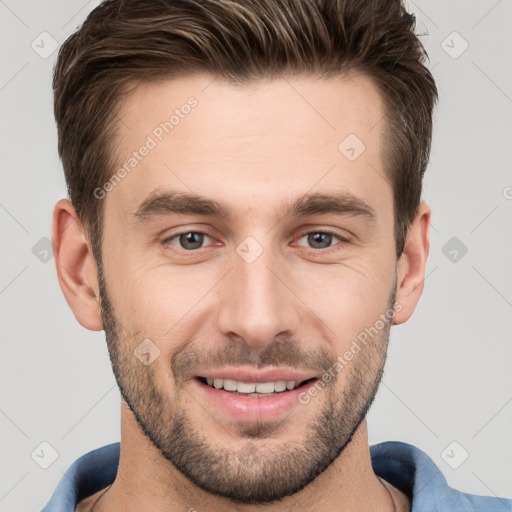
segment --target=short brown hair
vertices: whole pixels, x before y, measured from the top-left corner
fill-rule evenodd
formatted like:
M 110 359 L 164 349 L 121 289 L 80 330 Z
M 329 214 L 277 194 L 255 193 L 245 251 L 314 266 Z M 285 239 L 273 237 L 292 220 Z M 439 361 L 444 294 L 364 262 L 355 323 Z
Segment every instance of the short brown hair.
M 372 79 L 381 92 L 386 111 L 384 166 L 393 188 L 396 250 L 397 258 L 402 254 L 408 228 L 415 216 L 421 199 L 422 181 L 429 157 L 432 131 L 432 113 L 438 95 L 433 77 L 425 65 L 426 52 L 415 33 L 415 19 L 398 0 L 107 0 L 92 11 L 79 30 L 70 36 L 60 48 L 53 79 L 54 109 L 58 130 L 58 148 L 63 165 L 70 198 L 86 230 L 98 260 L 101 253 L 102 203 L 92 192 L 107 181 L 115 170 L 116 161 L 114 140 L 118 109 L 127 86 L 152 80 L 207 72 L 239 84 L 257 79 L 304 74 L 323 78 L 354 71 Z

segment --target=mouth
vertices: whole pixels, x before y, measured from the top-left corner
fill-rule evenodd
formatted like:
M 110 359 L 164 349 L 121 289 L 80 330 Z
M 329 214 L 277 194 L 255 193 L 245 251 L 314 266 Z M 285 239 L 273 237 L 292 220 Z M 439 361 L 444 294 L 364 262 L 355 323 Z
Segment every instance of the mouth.
M 265 371 L 239 368 L 221 371 L 205 372 L 190 379 L 191 390 L 209 414 L 221 421 L 229 419 L 245 423 L 258 423 L 282 419 L 289 421 L 298 417 L 290 414 L 300 407 L 304 411 L 299 396 L 319 379 L 316 375 L 289 370 L 269 369 Z
M 303 380 L 280 380 L 264 382 L 246 382 L 232 379 L 196 377 L 199 382 L 212 388 L 218 390 L 223 390 L 235 395 L 239 395 L 247 397 L 256 398 L 269 397 L 295 390 L 307 385 L 317 380 L 315 377 Z

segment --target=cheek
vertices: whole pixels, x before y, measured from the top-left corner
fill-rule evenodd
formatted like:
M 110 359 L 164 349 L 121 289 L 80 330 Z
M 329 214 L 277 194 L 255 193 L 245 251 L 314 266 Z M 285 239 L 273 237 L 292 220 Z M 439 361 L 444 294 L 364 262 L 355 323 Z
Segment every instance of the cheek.
M 329 268 L 325 266 L 318 266 L 315 271 L 309 271 L 307 282 L 302 284 L 297 293 L 306 305 L 312 322 L 317 316 L 317 325 L 324 324 L 322 328 L 336 353 L 343 352 L 359 333 L 372 326 L 388 308 L 388 303 L 392 290 L 394 271 L 393 265 L 383 266 L 366 264 L 361 258 L 359 261 L 349 262 Z
M 186 343 L 192 332 L 197 326 L 197 318 L 204 314 L 206 306 L 211 303 L 211 291 L 219 279 L 218 274 L 212 267 L 186 266 L 175 268 L 165 264 L 152 267 L 133 264 L 133 268 L 123 280 L 123 285 L 120 289 L 118 314 L 134 330 L 140 331 L 144 336 L 154 340 L 158 344 L 169 352 L 179 349 L 181 344 Z

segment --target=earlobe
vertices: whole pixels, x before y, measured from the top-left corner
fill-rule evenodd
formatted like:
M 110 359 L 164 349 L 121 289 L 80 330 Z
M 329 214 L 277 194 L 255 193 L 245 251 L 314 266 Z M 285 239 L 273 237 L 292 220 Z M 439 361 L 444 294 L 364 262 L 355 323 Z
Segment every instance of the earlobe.
M 103 330 L 99 297 L 98 277 L 97 268 L 90 245 L 86 238 L 84 229 L 70 201 L 64 199 L 57 202 L 54 208 L 53 216 L 52 241 L 58 279 L 62 291 L 68 304 L 71 308 L 76 318 L 81 325 L 91 330 Z
M 396 313 L 393 319 L 393 324 L 397 325 L 405 322 L 411 317 L 422 294 L 423 290 L 425 275 L 425 271 L 430 245 L 430 225 L 431 211 L 428 205 L 422 202 L 419 206 L 418 213 L 409 228 L 403 252 L 398 264 L 397 275 L 396 303 L 400 306 L 396 308 Z

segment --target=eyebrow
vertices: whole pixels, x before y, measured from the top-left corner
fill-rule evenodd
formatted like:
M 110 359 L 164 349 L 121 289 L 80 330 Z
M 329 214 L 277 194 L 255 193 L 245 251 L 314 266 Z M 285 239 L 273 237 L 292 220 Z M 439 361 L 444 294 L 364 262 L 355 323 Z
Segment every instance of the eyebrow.
M 158 217 L 175 214 L 209 216 L 219 218 L 226 221 L 236 218 L 238 212 L 230 207 L 215 200 L 199 195 L 174 191 L 154 191 L 139 206 L 133 216 L 137 222 L 148 222 Z M 370 222 L 375 222 L 377 218 L 375 211 L 366 201 L 348 192 L 336 192 L 334 193 L 319 193 L 307 194 L 301 197 L 294 202 L 285 204 L 283 217 L 304 217 L 316 215 L 329 214 L 366 217 Z

